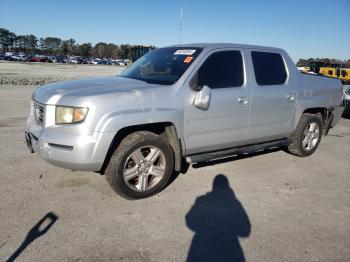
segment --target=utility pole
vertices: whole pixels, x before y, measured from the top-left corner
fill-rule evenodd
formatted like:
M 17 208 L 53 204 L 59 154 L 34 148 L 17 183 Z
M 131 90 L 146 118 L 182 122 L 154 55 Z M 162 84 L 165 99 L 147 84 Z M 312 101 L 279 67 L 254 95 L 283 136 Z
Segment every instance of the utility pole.
M 183 24 L 182 26 L 183 21 L 183 17 L 182 6 L 180 9 L 180 13 L 179 28 L 179 44 L 181 44 L 182 38 L 182 28 Z

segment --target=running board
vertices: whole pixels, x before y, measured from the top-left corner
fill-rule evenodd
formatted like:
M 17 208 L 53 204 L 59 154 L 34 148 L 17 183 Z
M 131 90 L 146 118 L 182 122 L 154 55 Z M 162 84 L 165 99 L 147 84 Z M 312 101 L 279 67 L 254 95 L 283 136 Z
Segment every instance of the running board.
M 186 160 L 189 164 L 194 163 L 207 162 L 213 160 L 232 156 L 242 154 L 246 154 L 253 153 L 255 152 L 273 148 L 278 148 L 280 147 L 289 145 L 291 142 L 291 138 L 286 138 L 288 139 L 276 140 L 263 143 L 262 143 L 239 147 L 227 149 L 219 151 L 209 152 L 192 155 L 186 156 Z

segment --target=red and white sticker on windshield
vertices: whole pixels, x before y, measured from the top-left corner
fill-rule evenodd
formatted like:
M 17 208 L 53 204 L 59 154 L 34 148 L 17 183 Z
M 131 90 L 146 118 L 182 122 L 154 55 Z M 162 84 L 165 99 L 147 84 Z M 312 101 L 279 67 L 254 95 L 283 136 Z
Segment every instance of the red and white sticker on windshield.
M 181 49 L 183 50 L 178 50 L 173 54 L 176 55 L 193 55 L 196 51 L 197 50 L 185 49 Z

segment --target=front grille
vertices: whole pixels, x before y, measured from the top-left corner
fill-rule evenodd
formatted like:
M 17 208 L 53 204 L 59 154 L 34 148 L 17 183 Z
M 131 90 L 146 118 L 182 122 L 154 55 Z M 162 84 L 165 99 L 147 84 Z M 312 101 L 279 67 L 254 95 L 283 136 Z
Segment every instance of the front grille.
M 44 107 L 41 105 L 35 102 L 33 102 L 33 114 L 35 119 L 38 124 L 43 124 L 44 116 Z

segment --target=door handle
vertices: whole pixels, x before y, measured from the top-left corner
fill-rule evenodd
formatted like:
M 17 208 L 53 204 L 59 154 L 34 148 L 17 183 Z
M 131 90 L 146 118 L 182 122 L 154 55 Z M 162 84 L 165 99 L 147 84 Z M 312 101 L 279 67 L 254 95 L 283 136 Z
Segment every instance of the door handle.
M 245 97 L 238 97 L 237 99 L 239 104 L 242 105 L 247 106 L 248 104 L 248 99 Z
M 293 94 L 287 94 L 286 97 L 288 101 L 293 102 L 295 99 L 295 95 Z

